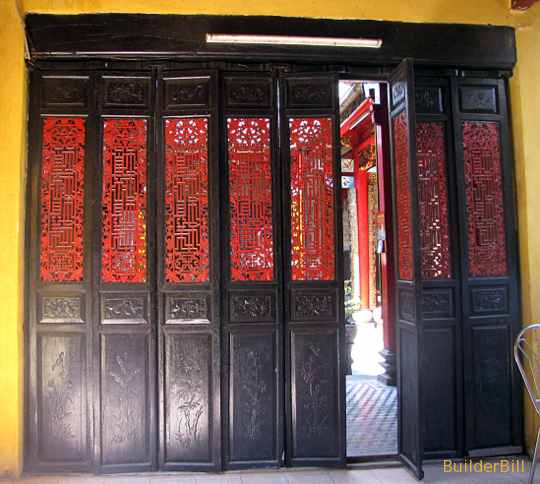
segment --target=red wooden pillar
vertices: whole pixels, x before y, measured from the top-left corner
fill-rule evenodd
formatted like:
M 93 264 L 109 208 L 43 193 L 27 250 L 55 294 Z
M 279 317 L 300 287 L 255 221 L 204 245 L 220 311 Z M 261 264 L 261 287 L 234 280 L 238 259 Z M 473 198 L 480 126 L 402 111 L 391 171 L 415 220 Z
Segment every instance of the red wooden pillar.
M 358 153 L 355 153 L 354 160 L 354 169 L 357 211 L 358 239 L 359 267 L 360 277 L 360 303 L 362 309 L 369 309 L 369 223 L 368 192 L 368 178 L 367 171 L 359 168 L 359 158 Z
M 396 385 L 396 358 L 395 317 L 395 269 L 392 257 L 394 249 L 393 245 L 392 208 L 392 197 L 390 147 L 390 138 L 388 120 L 388 98 L 385 86 L 380 84 L 380 104 L 375 107 L 375 121 L 377 156 L 377 164 L 379 199 L 379 210 L 384 215 L 385 243 L 385 249 L 381 256 L 381 282 L 382 302 L 383 336 L 384 348 L 381 353 L 384 360 L 381 364 L 386 372 L 378 378 L 390 385 Z

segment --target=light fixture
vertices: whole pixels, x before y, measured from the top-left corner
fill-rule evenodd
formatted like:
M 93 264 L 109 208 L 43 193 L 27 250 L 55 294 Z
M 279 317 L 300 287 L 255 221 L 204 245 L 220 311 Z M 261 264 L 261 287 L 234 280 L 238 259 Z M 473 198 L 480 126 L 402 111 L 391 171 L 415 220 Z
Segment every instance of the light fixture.
M 330 47 L 376 48 L 382 47 L 382 39 L 354 38 L 311 37 L 297 36 L 265 35 L 247 35 L 225 34 L 206 34 L 206 42 L 210 44 L 234 44 L 281 45 L 311 46 Z

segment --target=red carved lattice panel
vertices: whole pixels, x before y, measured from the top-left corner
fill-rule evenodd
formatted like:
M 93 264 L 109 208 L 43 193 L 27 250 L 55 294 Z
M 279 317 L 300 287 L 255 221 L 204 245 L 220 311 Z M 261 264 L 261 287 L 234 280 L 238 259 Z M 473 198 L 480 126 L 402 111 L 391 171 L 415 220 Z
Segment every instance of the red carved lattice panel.
M 472 277 L 485 277 L 502 276 L 507 274 L 507 264 L 502 174 L 499 125 L 495 122 L 467 121 L 462 124 L 464 158 L 464 171 L 468 228 L 468 252 L 469 272 Z
M 197 283 L 209 281 L 208 196 L 208 119 L 203 117 L 196 118 L 178 118 L 165 120 L 165 228 L 166 235 L 165 246 L 165 281 L 173 283 Z
M 334 206 L 333 139 L 331 118 L 290 118 L 289 122 L 290 138 L 290 185 L 291 207 L 291 271 L 293 280 L 333 280 L 335 276 Z
M 41 222 L 40 245 L 40 277 L 43 282 L 81 281 L 84 277 L 83 248 L 84 198 L 85 119 L 78 117 L 46 117 L 43 122 L 43 142 L 42 149 L 40 218 Z
M 236 281 L 253 280 L 258 281 L 273 281 L 274 265 L 272 211 L 272 183 L 270 137 L 270 120 L 266 118 L 229 118 L 227 121 L 228 137 L 229 186 L 230 226 L 230 252 L 231 280 Z
M 143 119 L 108 119 L 103 122 L 103 170 L 102 195 L 102 282 L 123 282 L 140 283 L 146 281 L 147 259 L 146 231 L 147 203 L 147 121 Z
M 398 261 L 399 279 L 413 281 L 413 239 L 411 213 L 411 196 L 409 184 L 409 173 L 410 167 L 408 133 L 408 123 L 406 111 L 402 111 L 392 119 L 394 150 L 394 157 L 396 180 L 396 205 L 398 240 Z
M 419 226 L 421 250 L 421 261 L 422 279 L 427 280 L 448 279 L 452 277 L 448 214 L 448 203 L 445 144 L 445 128 L 443 122 L 418 122 L 416 129 L 417 185 L 419 212 Z

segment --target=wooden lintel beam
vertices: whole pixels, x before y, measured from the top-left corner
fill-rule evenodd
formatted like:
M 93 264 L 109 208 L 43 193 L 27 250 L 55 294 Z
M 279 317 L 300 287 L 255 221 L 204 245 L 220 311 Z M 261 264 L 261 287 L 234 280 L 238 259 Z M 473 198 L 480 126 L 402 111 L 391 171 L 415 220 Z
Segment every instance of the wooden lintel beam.
M 519 10 L 521 11 L 529 9 L 532 5 L 536 3 L 538 0 L 512 0 L 511 7 L 514 10 Z

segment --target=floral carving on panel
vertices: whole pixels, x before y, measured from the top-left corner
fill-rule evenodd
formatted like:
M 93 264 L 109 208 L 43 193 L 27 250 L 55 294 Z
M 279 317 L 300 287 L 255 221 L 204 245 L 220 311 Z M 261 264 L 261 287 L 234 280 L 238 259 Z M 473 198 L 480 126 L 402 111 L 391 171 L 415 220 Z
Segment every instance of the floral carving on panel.
M 263 376 L 264 367 L 271 363 L 268 358 L 268 354 L 260 350 L 262 349 L 241 348 L 239 358 L 243 374 L 242 379 L 243 383 L 242 387 L 243 405 L 243 426 L 248 439 L 255 442 L 261 435 L 262 426 L 265 416 L 264 414 L 265 402 L 268 397 L 268 387 Z
M 111 441 L 116 444 L 120 444 L 127 441 L 136 440 L 138 424 L 136 420 L 136 412 L 132 403 L 138 396 L 137 392 L 133 385 L 135 377 L 141 373 L 141 368 L 129 368 L 129 359 L 128 355 L 125 351 L 122 355 L 116 355 L 115 361 L 117 367 L 117 371 L 109 371 L 113 381 L 118 388 L 116 392 L 117 396 L 117 404 L 113 413 L 113 422 L 114 427 L 113 434 Z
M 66 361 L 66 353 L 62 350 L 56 358 L 51 368 L 50 375 L 46 385 L 46 397 L 48 401 L 49 411 L 49 416 L 52 421 L 51 426 L 60 441 L 64 439 L 73 439 L 75 435 L 71 424 L 68 419 L 73 413 L 73 406 L 74 402 L 72 397 L 73 383 L 66 365 L 70 366 Z
M 203 359 L 200 343 L 184 341 L 177 337 L 171 349 L 174 360 L 174 380 L 171 391 L 171 405 L 175 409 L 176 420 L 174 430 L 174 435 L 184 448 L 190 448 L 199 443 L 201 436 L 201 420 L 206 410 L 206 393 L 204 386 L 205 377 L 201 363 Z
M 327 381 L 325 377 L 327 370 L 327 364 L 322 356 L 322 352 L 320 344 L 312 343 L 308 344 L 306 349 L 307 353 L 301 368 L 301 377 L 305 386 L 305 392 L 303 401 L 306 423 L 306 430 L 308 437 L 317 438 L 322 438 L 326 433 L 328 429 L 328 395 L 324 392 L 323 388 Z

